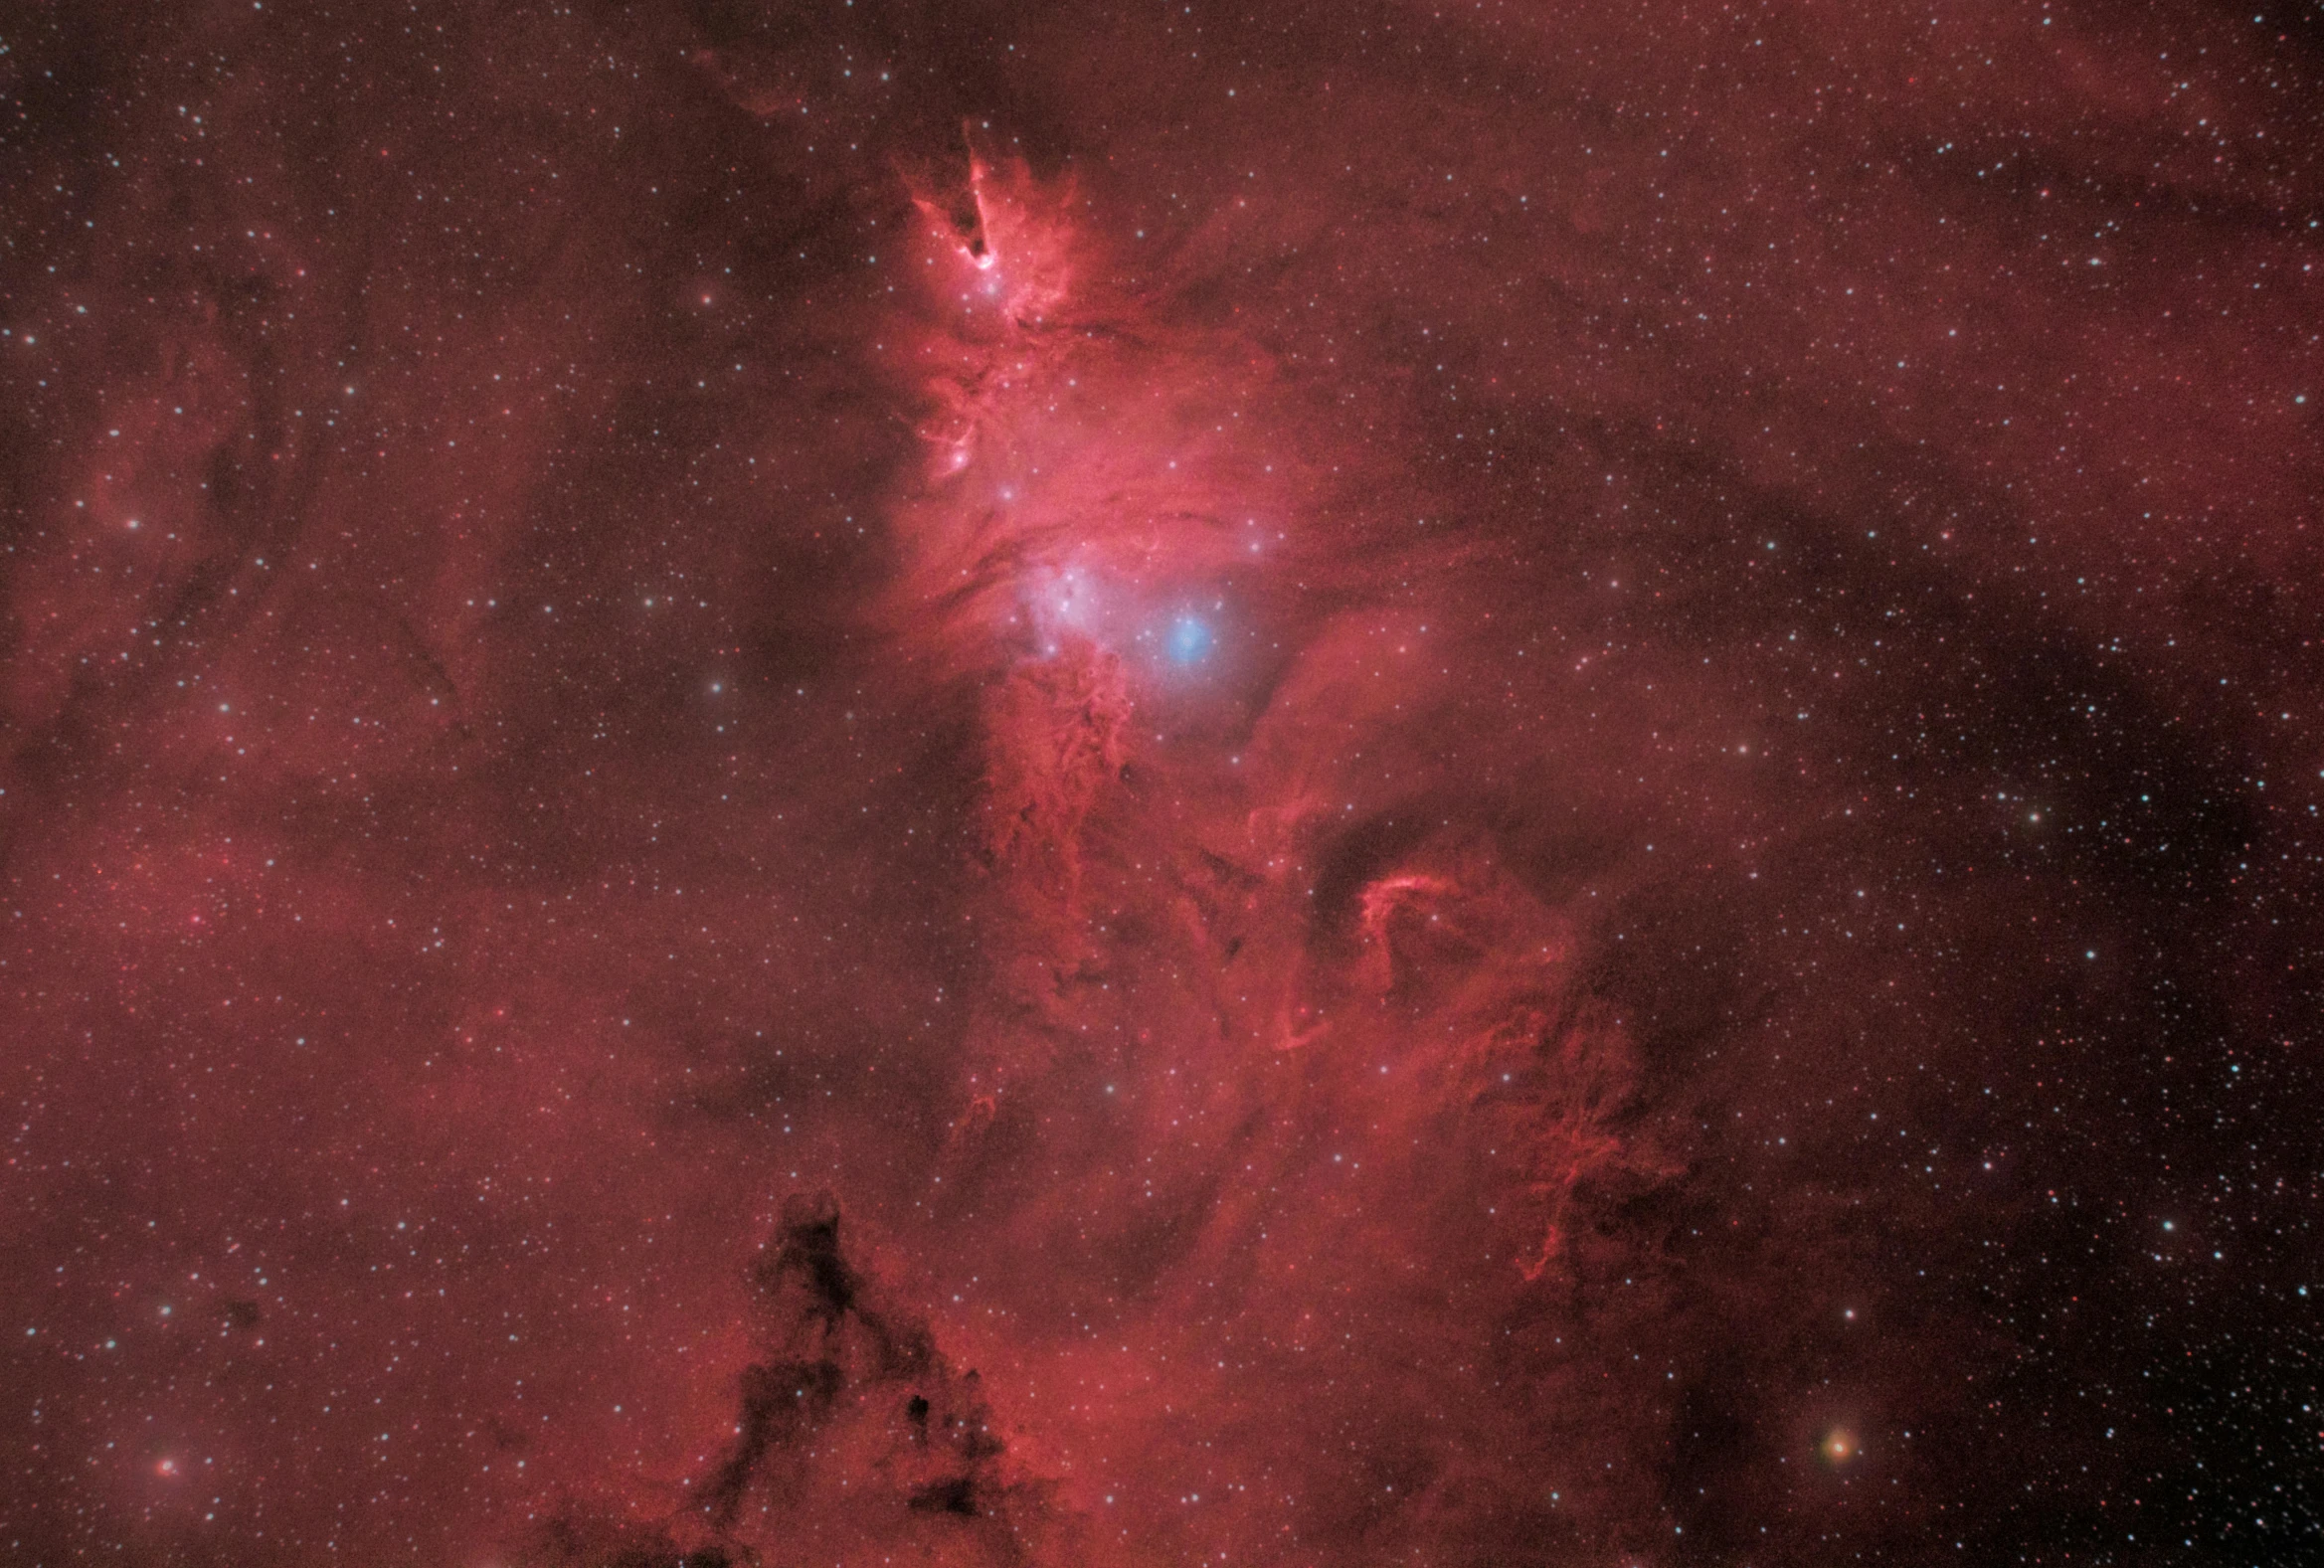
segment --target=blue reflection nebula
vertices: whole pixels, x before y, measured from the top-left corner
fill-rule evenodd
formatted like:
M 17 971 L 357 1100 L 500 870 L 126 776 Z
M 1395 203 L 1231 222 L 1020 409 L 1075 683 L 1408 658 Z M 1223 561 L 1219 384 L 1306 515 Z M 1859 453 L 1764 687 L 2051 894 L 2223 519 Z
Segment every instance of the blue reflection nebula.
M 1214 644 L 1214 634 L 1204 621 L 1190 614 L 1176 618 L 1170 629 L 1166 645 L 1170 657 L 1175 663 L 1188 664 L 1198 662 L 1207 656 Z

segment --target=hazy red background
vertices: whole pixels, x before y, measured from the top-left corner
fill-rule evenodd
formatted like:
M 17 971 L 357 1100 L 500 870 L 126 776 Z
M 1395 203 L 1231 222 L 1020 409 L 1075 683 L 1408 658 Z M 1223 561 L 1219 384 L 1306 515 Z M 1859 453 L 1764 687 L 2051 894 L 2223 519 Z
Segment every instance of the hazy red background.
M 742 0 L 549 7 L 216 2 L 0 15 L 1 1070 L 9 1111 L 0 1241 L 0 1557 L 31 1564 L 1388 1564 L 2290 1561 L 2321 1548 L 2317 1399 L 2319 612 L 2319 59 L 2309 13 L 2190 6 L 1139 6 Z

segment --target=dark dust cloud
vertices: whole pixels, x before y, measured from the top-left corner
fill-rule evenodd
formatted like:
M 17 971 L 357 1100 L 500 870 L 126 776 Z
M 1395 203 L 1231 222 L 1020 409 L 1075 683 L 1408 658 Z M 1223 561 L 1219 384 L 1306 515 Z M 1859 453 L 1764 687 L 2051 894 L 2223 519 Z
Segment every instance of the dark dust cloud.
M 174 0 L 11 9 L 0 24 L 0 1558 L 29 1565 L 724 1567 L 2298 1562 L 2324 1551 L 2318 1300 L 2324 418 L 2324 59 L 2312 10 L 2186 3 L 1071 5 L 971 0 L 581 0 L 565 5 Z

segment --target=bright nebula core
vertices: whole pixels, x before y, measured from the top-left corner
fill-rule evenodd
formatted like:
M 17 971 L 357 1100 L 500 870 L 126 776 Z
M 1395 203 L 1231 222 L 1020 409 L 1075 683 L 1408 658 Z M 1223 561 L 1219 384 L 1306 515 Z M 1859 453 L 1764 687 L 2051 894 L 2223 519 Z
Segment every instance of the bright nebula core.
M 194 1568 L 1080 1568 L 2311 1562 L 2324 1560 L 2324 27 L 2313 8 L 2000 0 L 1918 6 L 981 0 L 157 0 L 0 16 L 0 1563 Z
M 1195 663 L 1206 657 L 1213 643 L 1212 633 L 1204 621 L 1192 615 L 1184 615 L 1172 622 L 1167 637 L 1167 646 L 1171 659 L 1181 664 Z

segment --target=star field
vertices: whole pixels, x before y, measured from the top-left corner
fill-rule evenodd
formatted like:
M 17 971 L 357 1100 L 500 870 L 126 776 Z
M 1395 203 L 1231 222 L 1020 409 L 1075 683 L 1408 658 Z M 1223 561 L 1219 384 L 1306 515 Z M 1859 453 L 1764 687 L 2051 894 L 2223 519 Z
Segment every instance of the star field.
M 2197 5 L 990 5 L 978 0 L 614 0 L 536 7 L 186 0 L 0 18 L 0 1559 L 36 1565 L 847 1566 L 2295 1563 L 2323 1550 L 2318 1027 L 2324 189 L 2314 15 Z

